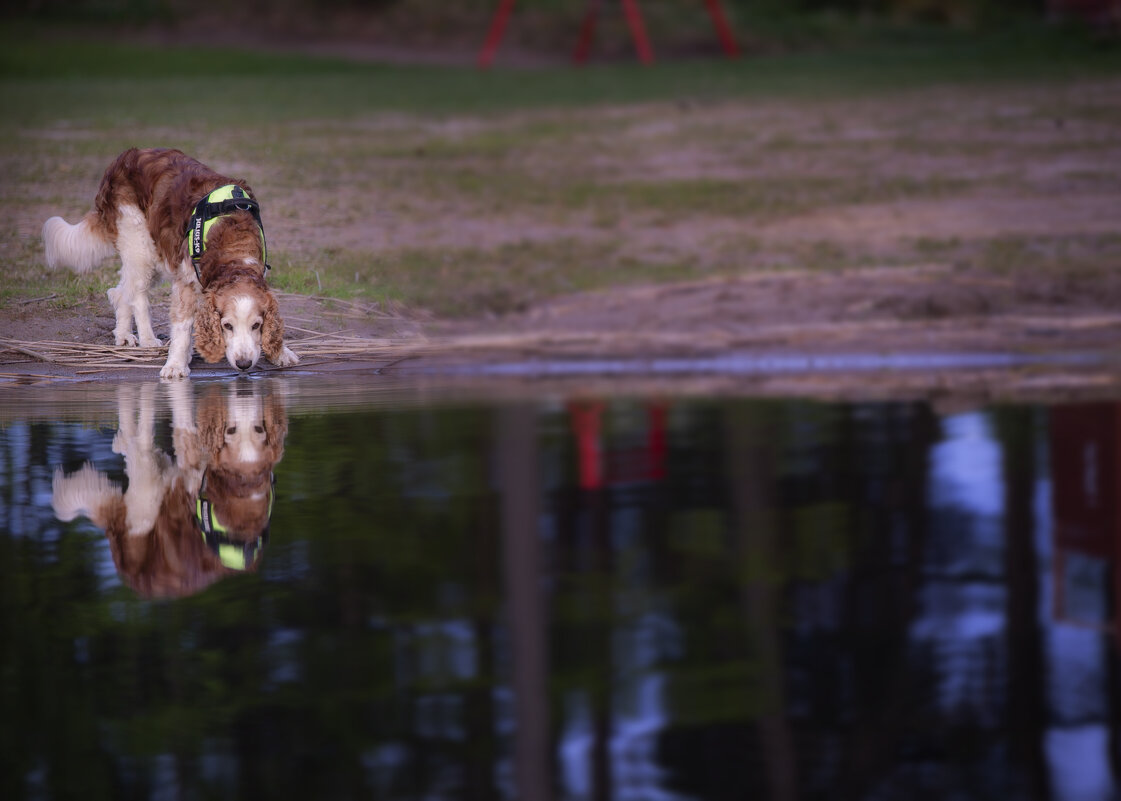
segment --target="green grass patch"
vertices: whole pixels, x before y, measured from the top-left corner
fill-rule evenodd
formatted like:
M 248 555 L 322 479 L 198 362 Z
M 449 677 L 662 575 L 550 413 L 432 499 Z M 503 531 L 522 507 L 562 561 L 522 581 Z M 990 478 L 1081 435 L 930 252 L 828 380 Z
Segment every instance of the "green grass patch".
M 495 213 L 509 213 L 526 209 L 592 213 L 598 220 L 615 220 L 630 212 L 653 212 L 657 222 L 671 222 L 676 219 L 714 216 L 766 220 L 837 204 L 855 204 L 943 197 L 969 190 L 973 181 L 933 176 L 922 179 L 905 176 L 860 175 L 831 177 L 809 175 L 730 179 L 704 178 L 648 180 L 595 180 L 591 177 L 558 175 L 555 180 L 531 180 L 518 171 L 467 169 L 450 169 L 429 177 L 434 182 L 417 190 L 438 195 L 452 192 L 473 200 L 477 207 Z
M 1066 92 L 1068 77 L 1121 74 L 1121 53 L 1043 31 L 1026 40 L 946 36 L 894 45 L 725 60 L 514 70 L 367 64 L 298 55 L 67 40 L 40 31 L 11 29 L 0 33 L 0 220 L 0 306 L 54 293 L 58 304 L 104 303 L 104 289 L 116 282 L 112 267 L 81 277 L 43 270 L 37 229 L 51 213 L 74 219 L 87 209 L 105 165 L 121 150 L 132 145 L 180 147 L 231 175 L 245 176 L 264 197 L 274 263 L 273 285 L 285 291 L 403 303 L 454 317 L 510 311 L 565 292 L 773 266 L 833 268 L 878 261 L 879 253 L 817 239 L 735 249 L 729 242 L 729 220 L 750 226 L 835 206 L 970 196 L 980 190 L 1015 190 L 1021 174 L 970 170 L 992 152 L 1027 163 L 1111 146 L 1103 132 L 1117 117 L 1117 105 L 1101 92 Z M 1018 260 L 1048 261 L 1016 244 L 943 243 L 931 239 L 914 247 L 917 258 L 969 260 L 997 270 Z M 1065 180 L 1105 191 L 1117 186 L 1116 171 L 1089 172 L 1084 160 Z M 963 123 L 948 113 L 940 95 L 917 90 L 959 85 L 970 116 Z M 472 235 L 531 224 L 524 242 L 479 246 Z M 683 237 L 638 236 L 682 221 L 700 224 Z M 1082 262 L 1083 251 L 1067 250 L 1048 263 Z M 1034 90 L 1027 100 L 1012 99 L 1006 88 Z M 1069 121 L 1053 125 L 1043 106 Z M 952 171 L 922 161 L 945 158 Z
M 649 68 L 627 63 L 575 69 L 567 65 L 533 70 L 478 70 L 471 67 L 436 67 L 359 63 L 341 59 L 247 51 L 232 48 L 152 47 L 129 43 L 69 40 L 17 27 L 0 35 L 0 97 L 8 124 L 43 124 L 62 119 L 92 124 L 174 125 L 184 123 L 259 125 L 297 119 L 350 118 L 391 110 L 428 113 L 453 113 L 658 101 L 700 102 L 732 97 L 816 97 L 909 89 L 934 83 L 989 83 L 997 80 L 1056 78 L 1115 72 L 1121 69 L 1121 47 L 1093 48 L 1083 40 L 1040 29 L 1024 37 L 940 37 L 904 45 L 881 44 L 848 50 L 657 64 Z
M 76 274 L 67 270 L 48 271 L 44 268 L 5 278 L 0 284 L 0 308 L 10 308 L 32 299 L 47 308 L 58 309 L 71 309 L 82 307 L 97 311 L 102 310 L 111 315 L 112 311 L 106 296 L 106 291 L 117 283 L 118 266 L 114 264 L 83 275 Z
M 617 243 L 595 243 L 574 239 L 516 242 L 486 250 L 471 248 L 412 248 L 376 254 L 358 251 L 336 251 L 320 261 L 295 260 L 274 271 L 271 282 L 286 291 L 405 304 L 451 318 L 507 313 L 524 309 L 530 304 L 563 294 L 629 284 L 692 277 L 706 273 L 695 264 L 671 261 L 661 262 L 641 261 L 624 256 Z
M 1121 263 L 1121 234 L 1071 236 L 1002 236 L 986 241 L 973 258 L 972 263 L 983 270 L 1003 275 L 1031 274 L 1038 275 L 1056 274 L 1066 272 L 1087 275 L 1116 274 Z

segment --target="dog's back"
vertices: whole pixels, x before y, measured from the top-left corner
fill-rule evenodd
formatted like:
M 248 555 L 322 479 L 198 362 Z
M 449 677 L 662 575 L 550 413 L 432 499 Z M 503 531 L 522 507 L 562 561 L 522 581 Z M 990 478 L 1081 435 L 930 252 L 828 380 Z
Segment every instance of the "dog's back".
M 116 250 L 121 260 L 119 284 L 106 293 L 115 311 L 114 342 L 119 346 L 160 347 L 163 343 L 153 329 L 148 290 L 157 271 L 164 271 L 171 280 L 170 337 L 162 378 L 183 378 L 190 374 L 192 331 L 197 352 L 209 363 L 225 359 L 239 370 L 251 369 L 263 353 L 277 366 L 296 365 L 299 357 L 285 345 L 278 306 L 265 281 L 267 265 L 264 231 L 256 199 L 245 181 L 227 178 L 176 149 L 130 149 L 121 153 L 105 171 L 91 209 L 76 225 L 54 216 L 44 224 L 42 232 L 48 264 L 87 272 Z M 187 228 L 196 207 L 200 210 L 195 249 L 188 249 Z M 229 186 L 228 196 L 213 199 L 215 191 Z
M 43 226 L 42 234 L 49 268 L 68 267 L 79 272 L 89 271 L 120 248 L 120 231 L 123 215 L 130 218 L 124 224 L 136 223 L 146 227 L 160 260 L 170 269 L 184 256 L 184 231 L 194 203 L 212 189 L 225 184 L 238 184 L 251 194 L 251 190 L 243 181 L 227 178 L 176 149 L 153 148 L 145 149 L 132 148 L 121 153 L 105 171 L 94 199 L 93 208 L 76 224 L 70 224 L 60 217 L 51 217 Z

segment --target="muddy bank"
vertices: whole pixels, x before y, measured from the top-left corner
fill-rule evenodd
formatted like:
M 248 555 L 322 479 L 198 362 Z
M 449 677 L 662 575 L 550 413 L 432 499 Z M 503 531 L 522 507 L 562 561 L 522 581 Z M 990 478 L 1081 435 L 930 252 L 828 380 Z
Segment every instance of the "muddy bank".
M 1004 279 L 940 264 L 905 268 L 854 270 L 824 274 L 783 272 L 576 294 L 498 318 L 450 322 L 359 304 L 293 295 L 281 296 L 292 348 L 303 357 L 300 366 L 282 372 L 262 362 L 256 375 L 369 375 L 457 387 L 463 392 L 518 393 L 519 388 L 564 393 L 703 393 L 855 399 L 926 398 L 951 404 L 1001 400 L 1073 399 L 1121 396 L 1121 313 L 1111 312 L 1107 304 L 1038 282 Z M 0 388 L 67 382 L 157 380 L 163 354 L 139 351 L 136 361 L 50 357 L 33 342 L 111 343 L 112 320 L 107 309 L 92 315 L 50 312 L 32 301 L 0 322 Z M 191 368 L 196 379 L 230 378 L 234 372 L 225 364 L 207 365 L 196 357 Z
M 1121 337 L 1121 137 L 1121 80 L 1100 78 L 917 88 L 913 91 L 856 97 L 727 99 L 686 105 L 660 102 L 455 116 L 377 115 L 277 123 L 272 151 L 262 150 L 252 129 L 223 131 L 227 160 L 215 166 L 248 176 L 268 200 L 271 245 L 287 259 L 277 273 L 293 291 L 396 298 L 400 307 L 286 294 L 280 300 L 292 347 L 304 359 L 291 375 L 363 374 L 456 385 L 470 391 L 558 387 L 558 392 L 703 392 L 857 398 L 905 397 L 955 398 L 1121 397 L 1116 354 Z M 112 343 L 112 312 L 101 291 L 70 287 L 43 267 L 37 236 L 47 215 L 82 213 L 110 154 L 74 144 L 106 136 L 106 131 L 59 129 L 33 138 L 9 157 L 10 201 L 0 232 L 0 272 L 27 292 L 0 309 L 0 386 L 156 379 L 160 352 L 91 363 L 52 356 L 33 343 Z M 167 339 L 165 285 L 153 302 L 157 333 Z M 232 370 L 195 360 L 195 378 L 226 378 Z M 66 209 L 39 191 L 44 175 Z M 113 281 L 107 264 L 96 281 Z M 166 133 L 151 127 L 129 137 Z M 348 348 L 324 348 L 346 337 Z

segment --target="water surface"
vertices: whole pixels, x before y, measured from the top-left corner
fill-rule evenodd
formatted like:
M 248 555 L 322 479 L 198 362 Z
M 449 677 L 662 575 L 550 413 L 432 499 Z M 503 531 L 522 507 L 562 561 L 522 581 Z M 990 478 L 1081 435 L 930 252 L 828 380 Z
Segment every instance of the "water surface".
M 1118 793 L 1117 545 L 1121 405 L 1007 406 L 944 415 L 921 403 L 836 404 L 738 398 L 534 395 L 492 400 L 429 385 L 316 378 L 4 390 L 0 395 L 0 666 L 2 798 L 523 798 L 527 799 L 1110 798 Z

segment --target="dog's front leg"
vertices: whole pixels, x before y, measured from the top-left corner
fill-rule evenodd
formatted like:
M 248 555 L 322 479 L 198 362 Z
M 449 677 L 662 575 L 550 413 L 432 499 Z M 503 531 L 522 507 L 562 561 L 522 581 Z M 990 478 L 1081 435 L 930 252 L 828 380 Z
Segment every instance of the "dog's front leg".
M 173 280 L 170 308 L 170 339 L 167 360 L 159 375 L 166 379 L 184 378 L 190 374 L 189 364 L 192 346 L 192 330 L 195 312 L 199 296 L 199 289 L 197 283 Z
M 282 367 L 292 366 L 299 363 L 299 358 L 290 348 L 285 345 L 282 349 L 280 355 L 270 360 L 277 366 Z
M 138 387 L 121 387 L 118 398 L 120 423 L 120 453 L 124 456 L 127 487 L 124 493 L 127 531 L 132 536 L 144 535 L 152 531 L 155 526 L 164 492 L 163 477 L 168 461 L 166 455 L 155 447 L 155 385 L 145 384 Z M 113 444 L 116 451 L 118 444 L 116 437 Z
M 192 389 L 188 382 L 176 381 L 166 383 L 172 414 L 172 434 L 176 468 L 186 481 L 186 485 L 192 491 L 196 491 L 201 479 L 201 473 L 204 463 L 203 443 L 200 439 L 195 418 Z
M 177 382 L 168 385 L 168 398 L 172 414 L 172 426 L 173 432 L 182 431 L 193 433 L 197 430 L 195 416 L 193 412 L 193 400 L 190 388 L 187 384 Z

